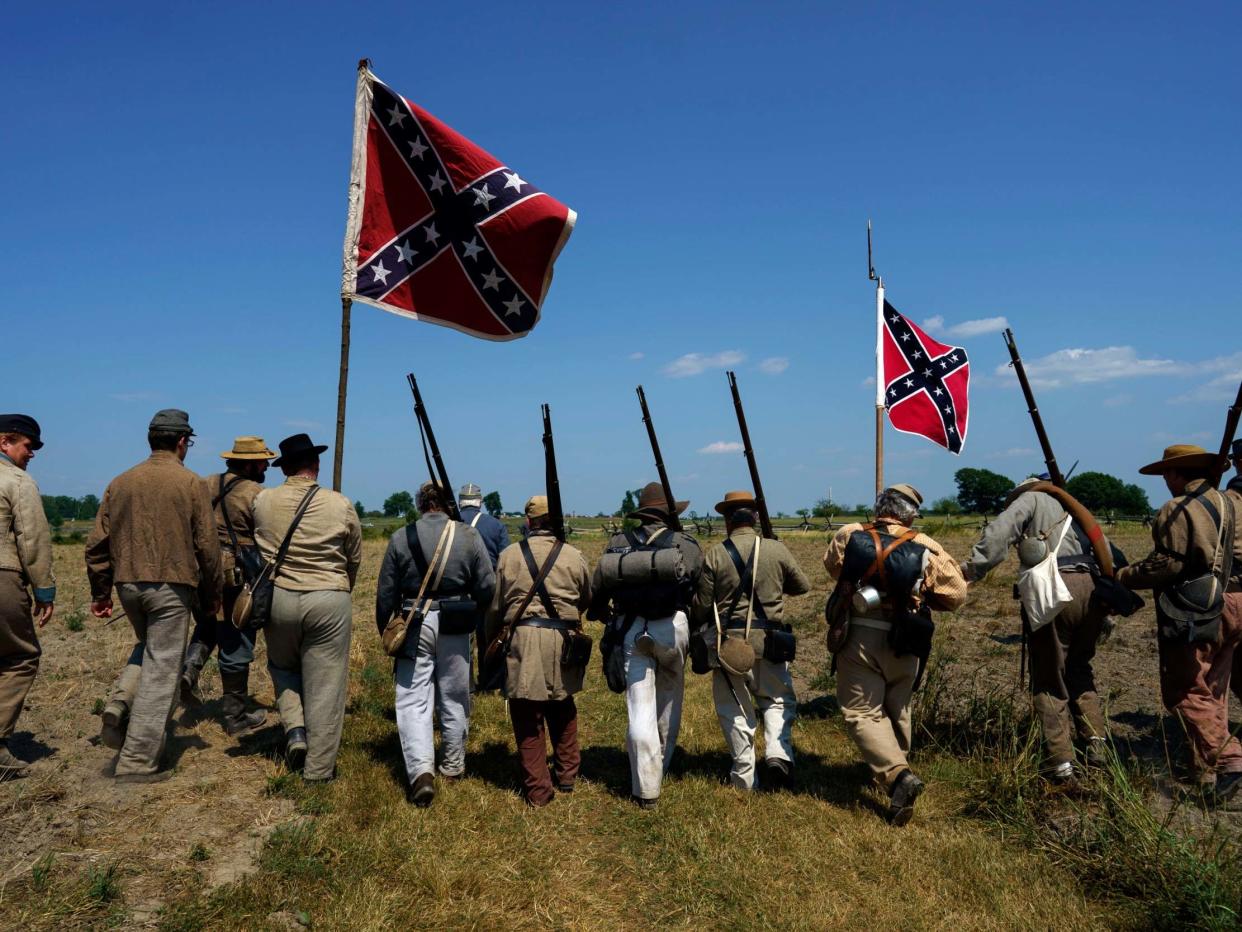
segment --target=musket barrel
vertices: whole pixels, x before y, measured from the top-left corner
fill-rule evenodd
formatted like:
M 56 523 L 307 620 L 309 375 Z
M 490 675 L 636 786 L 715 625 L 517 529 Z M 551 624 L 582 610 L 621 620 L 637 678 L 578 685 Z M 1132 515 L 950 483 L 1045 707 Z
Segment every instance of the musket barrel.
M 428 464 L 431 482 L 440 484 L 443 488 L 446 511 L 451 519 L 460 521 L 460 512 L 433 430 L 414 375 L 411 373 L 406 376 L 415 401 L 415 412 L 434 461 L 434 469 Z
M 556 461 L 549 405 L 542 404 L 543 432 L 543 442 L 545 453 L 545 483 L 549 509 L 549 517 L 553 532 L 557 539 L 564 542 L 566 538 L 566 534 Z
M 1237 395 L 1233 405 L 1228 410 L 1225 429 L 1220 448 L 1219 454 L 1220 458 L 1221 476 L 1227 471 L 1230 457 L 1230 451 L 1242 414 L 1242 382 L 1240 382 Z
M 737 384 L 735 373 L 731 371 L 727 373 L 743 444 L 744 452 L 750 474 L 762 531 L 765 537 L 771 539 L 776 538 L 770 519 L 755 457 L 751 442 L 743 406 Z
M 637 393 L 640 403 L 643 419 L 647 432 L 652 450 L 659 479 L 668 508 L 668 526 L 673 530 L 679 532 L 684 530 L 676 510 L 676 503 L 672 493 L 670 482 L 660 449 L 658 440 L 649 411 L 643 388 L 640 384 L 637 388 Z
M 1028 406 L 1028 412 L 1031 417 L 1045 460 L 1051 482 L 1060 487 L 1064 487 L 1066 481 L 1059 468 L 1030 384 L 1011 329 L 1005 329 L 1004 338 L 1011 357 L 1011 362 Z

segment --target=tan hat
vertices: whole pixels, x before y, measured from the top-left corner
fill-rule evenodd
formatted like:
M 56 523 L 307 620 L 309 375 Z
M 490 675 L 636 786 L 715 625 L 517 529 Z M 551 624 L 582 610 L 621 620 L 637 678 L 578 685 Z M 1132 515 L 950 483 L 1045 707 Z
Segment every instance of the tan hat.
M 235 438 L 232 450 L 219 454 L 223 459 L 248 460 L 266 460 L 274 458 L 278 454 L 268 449 L 262 437 L 252 436 L 241 436 Z
M 886 491 L 895 492 L 905 497 L 914 503 L 918 508 L 923 504 L 923 496 L 912 486 L 908 484 L 897 484 L 888 487 Z
M 665 519 L 668 515 L 668 505 L 664 494 L 662 485 L 658 482 L 650 482 L 640 490 L 638 504 L 634 510 L 625 516 L 630 517 L 657 516 Z M 675 509 L 677 514 L 681 513 L 689 506 L 689 501 L 675 501 Z
M 739 490 L 737 491 L 730 491 L 726 493 L 723 500 L 715 505 L 715 510 L 723 515 L 738 507 L 756 507 L 756 501 L 752 492 Z
M 534 495 L 526 502 L 524 511 L 527 518 L 537 518 L 547 516 L 549 512 L 548 500 L 546 495 Z
M 1162 459 L 1141 468 L 1138 473 L 1146 475 L 1162 475 L 1166 470 L 1177 469 L 1204 470 L 1221 465 L 1217 454 L 1210 453 L 1200 446 L 1191 444 L 1176 444 L 1166 448 Z

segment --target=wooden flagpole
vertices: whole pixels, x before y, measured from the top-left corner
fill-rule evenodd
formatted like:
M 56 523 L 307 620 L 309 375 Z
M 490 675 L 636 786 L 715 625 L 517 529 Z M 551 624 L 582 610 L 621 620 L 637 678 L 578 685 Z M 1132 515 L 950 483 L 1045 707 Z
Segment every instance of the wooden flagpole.
M 333 490 L 340 492 L 342 484 L 343 456 L 345 432 L 351 320 L 352 298 L 342 295 L 341 306 L 342 310 L 341 325 L 341 348 L 338 390 L 336 429 L 334 452 L 333 481 Z
M 872 259 L 871 223 L 868 219 L 867 231 L 869 279 L 876 282 L 876 358 L 875 435 L 875 490 L 877 498 L 884 488 L 883 467 L 883 454 L 885 407 L 885 387 L 883 377 L 883 331 L 884 291 L 883 280 L 875 271 Z

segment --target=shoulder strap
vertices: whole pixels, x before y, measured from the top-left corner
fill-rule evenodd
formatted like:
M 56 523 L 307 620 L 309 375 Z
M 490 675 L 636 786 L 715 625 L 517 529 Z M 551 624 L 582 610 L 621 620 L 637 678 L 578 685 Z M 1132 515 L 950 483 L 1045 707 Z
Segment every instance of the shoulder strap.
M 752 552 L 750 561 L 744 563 L 736 544 L 728 537 L 722 545 L 732 562 L 739 576 L 739 586 L 726 612 L 731 618 L 743 595 L 748 599 L 747 626 L 748 630 L 752 614 L 765 624 L 767 619 L 761 603 L 757 605 L 754 601 L 754 572 L 757 567 L 759 544 L 760 537 L 756 536 L 756 546 Z
M 483 515 L 483 511 L 479 511 L 475 516 L 470 523 L 470 528 L 475 528 Z
M 428 593 L 429 584 L 433 594 L 441 581 L 447 565 L 455 532 L 455 523 L 450 518 L 441 533 L 429 566 L 418 541 L 416 532 L 411 533 L 414 525 L 407 525 L 407 540 L 411 545 L 411 552 L 421 573 L 420 587 L 415 600 L 420 612 L 424 612 L 432 597 Z M 435 583 L 431 584 L 432 573 L 430 569 L 431 564 L 437 566 L 436 579 Z
M 237 535 L 232 525 L 226 502 L 227 493 L 241 481 L 243 477 L 235 477 L 225 486 L 224 473 L 219 476 L 219 493 L 213 500 L 213 510 L 218 502 L 221 509 L 222 515 L 234 554 L 240 553 Z
M 311 501 L 320 488 L 317 484 L 310 488 L 304 496 L 299 505 L 272 562 L 271 576 L 274 581 L 285 559 L 294 533 L 307 510 Z
M 406 531 L 407 545 L 420 576 L 420 580 L 427 577 L 429 568 L 427 559 L 418 537 L 415 523 L 407 524 Z
M 532 575 L 532 584 L 513 618 L 513 624 L 519 622 L 536 594 L 540 596 L 542 604 L 550 619 L 555 617 L 555 613 L 551 609 L 544 584 L 545 579 L 556 561 L 564 545 L 561 541 L 557 540 L 545 561 L 542 567 L 536 568 L 533 552 L 527 540 L 522 540 L 519 545 L 528 569 Z
M 860 579 L 860 584 L 877 576 L 882 590 L 887 591 L 887 583 L 886 560 L 899 546 L 914 539 L 918 532 L 911 529 L 896 537 L 887 546 L 883 545 L 880 535 L 873 525 L 868 525 L 866 529 L 872 538 L 876 552 L 876 558 L 871 566 Z

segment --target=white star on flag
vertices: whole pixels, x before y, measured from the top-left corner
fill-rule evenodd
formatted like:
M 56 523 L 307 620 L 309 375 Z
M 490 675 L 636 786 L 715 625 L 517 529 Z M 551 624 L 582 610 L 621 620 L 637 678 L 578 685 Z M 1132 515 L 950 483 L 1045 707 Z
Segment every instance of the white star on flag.
M 446 184 L 445 180 L 438 171 L 432 176 L 430 185 L 432 193 L 438 193 Z
M 486 185 L 482 185 L 478 188 L 474 189 L 475 198 L 475 206 L 481 205 L 486 209 L 490 209 L 489 204 L 490 200 L 495 199 L 496 195 L 492 194 L 486 187 Z
M 511 301 L 503 302 L 506 309 L 505 316 L 520 315 L 521 307 L 525 304 L 516 294 Z
M 415 254 L 416 250 L 409 247 L 408 241 L 397 245 L 399 260 L 403 263 L 408 265 Z
M 503 280 L 494 269 L 484 276 L 484 288 L 490 288 L 498 290 L 499 283 Z
M 503 188 L 512 188 L 519 193 L 521 188 L 525 183 L 516 172 L 503 172 L 507 180 Z
M 474 260 L 483 250 L 482 246 L 478 242 L 477 237 L 473 237 L 468 243 L 464 243 L 462 247 L 466 258 Z
M 387 111 L 390 118 L 388 126 L 403 126 L 403 121 L 407 115 L 400 109 L 400 104 L 394 104 L 391 110 Z
M 372 269 L 375 281 L 381 282 L 386 286 L 386 280 L 391 271 L 386 269 L 380 261 Z
M 428 151 L 428 147 L 423 143 L 421 139 L 416 137 L 413 141 L 409 143 L 410 151 L 410 158 L 414 158 L 421 159 L 426 151 Z
M 428 242 L 436 246 L 440 234 L 436 231 L 434 223 L 433 223 L 423 227 Z

